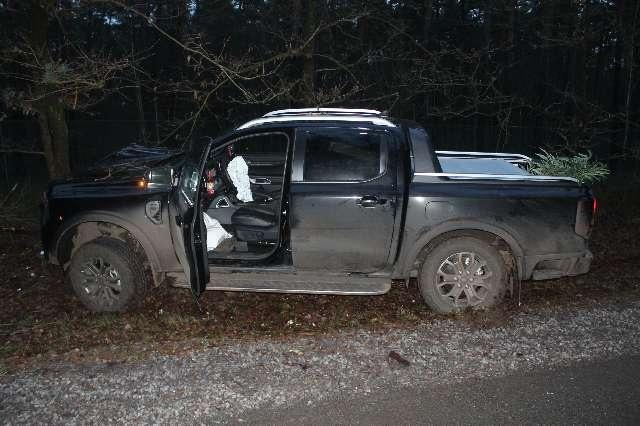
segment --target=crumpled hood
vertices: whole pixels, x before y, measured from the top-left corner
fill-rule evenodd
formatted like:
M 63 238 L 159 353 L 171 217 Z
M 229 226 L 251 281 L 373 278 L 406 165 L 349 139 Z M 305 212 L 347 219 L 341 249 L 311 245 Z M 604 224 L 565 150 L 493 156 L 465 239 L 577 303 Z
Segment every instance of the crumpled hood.
M 121 149 L 110 154 L 95 162 L 95 164 L 84 170 L 75 173 L 74 176 L 66 180 L 67 183 L 78 182 L 110 180 L 123 180 L 143 178 L 150 169 L 166 163 L 176 163 L 180 161 L 183 153 L 181 150 L 172 149 L 164 147 L 146 147 L 135 143 L 126 146 Z
M 136 144 L 131 144 L 100 159 L 92 166 L 75 174 L 69 178 L 53 181 L 50 186 L 50 196 L 74 196 L 87 191 L 94 192 L 96 187 L 104 186 L 123 191 L 134 189 L 139 193 L 141 189 L 140 184 L 148 175 L 150 170 L 157 167 L 177 165 L 182 161 L 183 155 L 182 151 L 161 147 L 147 147 Z

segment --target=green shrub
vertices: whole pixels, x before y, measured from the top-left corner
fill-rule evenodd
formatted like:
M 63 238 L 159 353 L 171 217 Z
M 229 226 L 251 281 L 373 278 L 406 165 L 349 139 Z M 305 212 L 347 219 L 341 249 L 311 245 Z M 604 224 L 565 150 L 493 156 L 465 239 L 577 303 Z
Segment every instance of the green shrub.
M 582 184 L 590 184 L 604 180 L 609 175 L 609 169 L 605 164 L 592 159 L 591 152 L 578 154 L 570 157 L 552 154 L 542 149 L 542 153 L 536 154 L 536 158 L 532 159 L 528 166 L 528 171 L 533 174 L 547 176 L 564 176 L 576 178 Z

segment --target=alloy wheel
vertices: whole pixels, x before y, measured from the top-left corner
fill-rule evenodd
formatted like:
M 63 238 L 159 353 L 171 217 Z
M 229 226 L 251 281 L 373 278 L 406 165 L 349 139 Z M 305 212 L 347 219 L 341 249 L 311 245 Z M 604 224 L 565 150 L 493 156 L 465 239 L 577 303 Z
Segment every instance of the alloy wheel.
M 122 291 L 122 284 L 119 272 L 115 267 L 100 257 L 94 257 L 83 263 L 80 271 L 83 276 L 82 287 L 88 296 L 96 300 L 108 304 L 116 303 Z
M 446 299 L 454 306 L 458 308 L 472 307 L 483 303 L 491 292 L 493 272 L 489 268 L 487 262 L 474 252 L 457 252 L 447 257 L 440 265 L 436 273 L 436 284 L 438 293 L 441 297 Z

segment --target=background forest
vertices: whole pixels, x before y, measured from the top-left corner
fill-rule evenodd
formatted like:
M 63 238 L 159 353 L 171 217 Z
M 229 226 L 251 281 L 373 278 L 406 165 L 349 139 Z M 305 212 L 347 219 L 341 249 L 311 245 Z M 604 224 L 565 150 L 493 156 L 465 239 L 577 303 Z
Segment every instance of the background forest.
M 427 126 L 439 149 L 510 150 L 531 153 L 542 147 L 553 152 L 575 153 L 591 150 L 598 159 L 606 161 L 617 175 L 636 176 L 640 173 L 640 2 L 625 0 L 484 1 L 464 0 L 165 0 L 0 0 L 0 185 L 7 187 L 17 180 L 64 176 L 129 143 L 178 146 L 198 134 L 213 135 L 272 109 L 305 106 L 346 106 L 381 109 L 396 117 L 413 119 Z

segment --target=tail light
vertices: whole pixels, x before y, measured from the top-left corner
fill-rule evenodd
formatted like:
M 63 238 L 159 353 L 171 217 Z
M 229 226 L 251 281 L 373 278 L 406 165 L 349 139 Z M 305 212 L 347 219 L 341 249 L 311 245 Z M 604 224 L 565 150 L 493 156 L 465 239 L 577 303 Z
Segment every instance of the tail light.
M 595 196 L 592 199 L 592 218 L 591 223 L 593 226 L 593 222 L 594 222 L 597 209 L 597 200 Z

